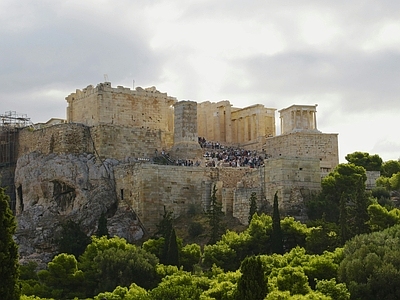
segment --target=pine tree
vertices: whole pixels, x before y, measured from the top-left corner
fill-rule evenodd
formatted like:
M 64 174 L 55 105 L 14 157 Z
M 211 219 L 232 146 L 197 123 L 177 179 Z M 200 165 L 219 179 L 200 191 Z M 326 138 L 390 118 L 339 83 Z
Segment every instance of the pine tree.
M 241 265 L 241 269 L 242 275 L 239 279 L 237 285 L 237 290 L 235 296 L 235 300 L 263 300 L 267 294 L 268 290 L 267 285 L 267 280 L 264 274 L 263 266 L 260 257 L 251 256 L 244 259 Z
M 250 204 L 249 215 L 248 220 L 249 225 L 251 221 L 253 216 L 257 211 L 257 197 L 255 192 L 252 192 L 249 200 Z
M 13 239 L 13 235 L 16 229 L 16 224 L 15 219 L 9 206 L 9 198 L 5 193 L 4 189 L 0 187 L 0 261 L 0 291 L 1 299 L 10 300 L 18 300 L 20 297 L 20 288 L 18 282 L 19 273 L 18 252 L 18 247 L 16 243 Z
M 277 191 L 274 196 L 273 215 L 272 219 L 273 219 L 272 233 L 271 238 L 271 249 L 273 253 L 282 254 L 283 254 L 284 251 L 283 246 L 283 237 L 281 228 L 280 223 L 280 216 L 278 204 L 278 200 Z
M 221 222 L 222 220 L 222 216 L 225 214 L 222 212 L 222 208 L 221 204 L 217 201 L 216 194 L 217 189 L 215 185 L 214 184 L 210 203 L 210 207 L 208 211 L 207 210 L 207 215 L 209 220 L 209 224 L 211 228 L 211 233 L 210 237 L 209 244 L 213 244 L 217 242 L 220 237 L 222 230 Z

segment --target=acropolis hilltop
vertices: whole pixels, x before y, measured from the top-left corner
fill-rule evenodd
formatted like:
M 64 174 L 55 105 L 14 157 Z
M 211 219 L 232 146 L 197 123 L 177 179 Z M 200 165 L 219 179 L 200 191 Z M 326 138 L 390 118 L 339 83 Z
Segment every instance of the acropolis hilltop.
M 120 86 L 113 87 L 109 81 L 95 86 L 90 85 L 67 96 L 66 120 L 53 119 L 39 126 L 13 127 L 3 120 L 0 133 L 0 173 L 2 185 L 9 186 L 8 192 L 12 199 L 19 224 L 17 237 L 23 255 L 30 255 L 35 252 L 45 252 L 52 247 L 51 238 L 65 220 L 71 219 L 80 223 L 88 235 L 96 230 L 98 217 L 106 213 L 110 232 L 133 241 L 153 232 L 165 209 L 177 217 L 195 206 L 204 211 L 209 204 L 212 187 L 217 187 L 217 198 L 222 204 L 224 212 L 246 224 L 248 220 L 250 194 L 256 192 L 257 206 L 266 212 L 271 209 L 274 193 L 278 192 L 282 214 L 305 219 L 304 200 L 321 187 L 321 178 L 338 165 L 338 133 L 321 133 L 317 127 L 317 105 L 295 105 L 279 109 L 281 134 L 276 135 L 276 109 L 257 104 L 242 108 L 233 107 L 228 100 L 216 102 L 209 101 L 198 103 L 188 100 L 180 100 L 159 91 L 154 87 L 132 89 Z M 32 245 L 27 242 L 31 237 L 35 241 Z

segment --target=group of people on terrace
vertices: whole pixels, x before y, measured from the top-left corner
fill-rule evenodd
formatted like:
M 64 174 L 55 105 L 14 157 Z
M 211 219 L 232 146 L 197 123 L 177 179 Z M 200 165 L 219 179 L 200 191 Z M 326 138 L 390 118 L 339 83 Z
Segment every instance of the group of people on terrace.
M 259 167 L 264 164 L 265 154 L 260 155 L 254 149 L 253 151 L 240 148 L 230 147 L 226 147 L 222 145 L 218 142 L 212 142 L 208 141 L 203 137 L 199 137 L 198 140 L 201 147 L 206 150 L 204 157 L 212 162 L 206 163 L 206 166 L 238 167 L 247 167 L 254 168 Z
M 165 150 L 163 149 L 160 154 L 173 165 L 180 166 L 200 166 L 204 164 L 207 167 L 245 167 L 256 168 L 264 165 L 264 159 L 269 157 L 263 152 L 258 154 L 256 150 L 248 150 L 240 148 L 223 146 L 218 142 L 207 141 L 204 137 L 199 137 L 198 140 L 200 146 L 205 151 L 203 156 L 204 160 L 203 162 L 184 159 L 179 159 L 173 160 Z M 159 153 L 155 150 L 155 157 L 158 157 Z

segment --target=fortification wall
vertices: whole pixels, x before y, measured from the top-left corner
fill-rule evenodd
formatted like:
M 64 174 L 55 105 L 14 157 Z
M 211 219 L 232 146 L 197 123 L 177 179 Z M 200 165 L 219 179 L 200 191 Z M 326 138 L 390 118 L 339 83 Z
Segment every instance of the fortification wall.
M 159 91 L 154 87 L 144 89 L 139 87 L 134 90 L 120 86 L 116 88 L 112 88 L 110 82 L 100 84 L 95 88 L 91 85 L 82 90 L 77 90 L 66 98 L 68 103 L 67 114 L 67 122 L 82 123 L 89 126 L 95 126 L 101 124 L 110 124 L 122 126 L 127 126 L 155 130 L 160 130 L 168 132 L 173 132 L 173 105 L 177 99 Z
M 216 185 L 217 191 L 217 199 L 223 206 L 223 211 L 227 214 L 233 215 L 233 209 L 234 190 L 240 180 L 247 171 L 241 168 L 226 170 L 217 168 L 197 167 L 168 166 L 144 164 L 126 164 L 118 165 L 114 170 L 114 175 L 116 182 L 116 191 L 119 196 L 121 203 L 134 210 L 150 234 L 154 233 L 156 226 L 162 218 L 165 206 L 167 211 L 172 211 L 175 217 L 186 214 L 189 210 L 204 211 L 209 207 L 211 194 L 213 186 Z
M 319 159 L 320 165 L 321 177 L 324 173 L 328 173 L 334 169 L 339 163 L 338 150 L 338 134 L 315 133 L 299 132 L 295 132 L 270 138 L 267 139 L 264 148 L 267 154 L 273 158 L 286 157 L 313 158 Z
M 137 128 L 113 125 L 100 125 L 90 128 L 91 135 L 96 146 L 96 150 L 99 156 L 103 158 L 113 158 L 123 160 L 129 157 L 136 158 L 144 158 L 148 159 L 153 157 L 156 149 L 160 152 L 163 149 L 171 149 L 173 142 L 173 134 L 164 132 L 160 130 L 153 130 L 142 128 Z
M 304 200 L 312 194 L 312 193 L 321 189 L 321 180 L 319 171 L 320 165 L 319 159 L 313 158 L 286 157 L 284 158 L 269 159 L 265 161 L 265 189 L 266 201 L 272 205 L 275 192 L 278 191 L 279 205 L 284 214 L 293 216 L 297 218 L 304 218 L 305 214 Z
M 202 200 L 207 193 L 207 189 L 212 185 L 205 183 L 212 182 L 212 174 L 215 170 L 209 168 L 185 167 L 163 166 L 159 165 L 135 164 L 118 168 L 115 170 L 116 186 L 117 191 L 123 194 L 123 201 L 129 204 L 136 212 L 150 234 L 154 234 L 156 226 L 162 218 L 165 209 L 173 212 L 174 217 L 186 214 L 191 207 L 197 207 L 200 211 L 203 206 Z
M 265 171 L 264 166 L 256 169 L 247 169 L 249 170 L 242 178 L 234 192 L 233 212 L 233 216 L 239 219 L 242 224 L 248 224 L 248 220 L 250 207 L 250 202 L 249 202 L 251 194 L 254 192 L 256 193 L 257 201 L 257 206 L 258 210 L 265 211 L 269 204 L 265 200 L 265 186 L 264 177 Z
M 54 153 L 59 154 L 72 153 L 76 154 L 83 153 L 93 153 L 93 145 L 90 136 L 89 128 L 81 124 L 74 124 L 71 123 L 67 124 L 61 124 L 48 127 L 42 129 L 34 130 L 30 128 L 26 128 L 20 131 L 19 138 L 18 157 L 19 157 L 32 152 L 37 152 L 43 154 L 47 154 Z

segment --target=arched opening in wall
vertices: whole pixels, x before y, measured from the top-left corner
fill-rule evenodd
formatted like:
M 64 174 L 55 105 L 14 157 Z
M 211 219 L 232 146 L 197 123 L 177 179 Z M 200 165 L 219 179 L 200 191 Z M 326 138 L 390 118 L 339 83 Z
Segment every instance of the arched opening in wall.
M 17 195 L 19 203 L 19 208 L 20 206 L 19 213 L 22 213 L 24 209 L 23 194 L 22 190 L 22 186 L 20 184 L 17 189 Z
M 124 200 L 124 189 L 121 189 L 120 192 L 120 199 L 123 200 Z

